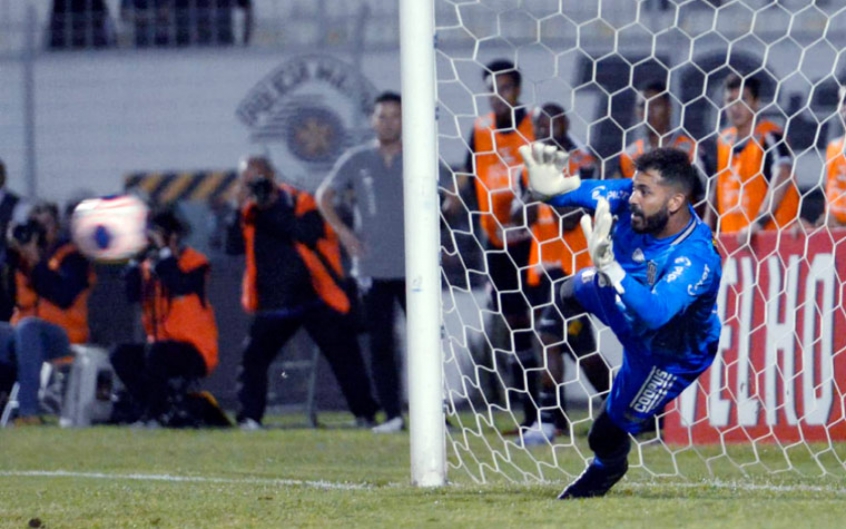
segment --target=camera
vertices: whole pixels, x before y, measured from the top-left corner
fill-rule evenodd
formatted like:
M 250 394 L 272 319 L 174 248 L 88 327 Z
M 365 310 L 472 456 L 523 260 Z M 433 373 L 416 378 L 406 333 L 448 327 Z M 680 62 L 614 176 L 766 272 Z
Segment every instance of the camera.
M 258 205 L 265 205 L 270 202 L 274 188 L 273 182 L 267 178 L 260 178 L 249 183 L 248 187 L 250 194 Z
M 35 240 L 39 246 L 44 243 L 46 234 L 43 226 L 37 221 L 30 219 L 27 222 L 13 226 L 10 233 L 10 242 L 19 246 L 24 246 Z

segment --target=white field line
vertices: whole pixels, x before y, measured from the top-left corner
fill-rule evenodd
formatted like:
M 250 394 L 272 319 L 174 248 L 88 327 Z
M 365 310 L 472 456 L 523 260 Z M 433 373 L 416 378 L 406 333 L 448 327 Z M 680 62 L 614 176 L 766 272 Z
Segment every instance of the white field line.
M 123 480 L 200 483 L 249 484 L 256 484 L 282 486 L 294 486 L 330 490 L 368 490 L 374 487 L 365 483 L 341 483 L 318 480 L 271 479 L 253 478 L 225 478 L 198 476 L 178 476 L 166 474 L 115 474 L 88 472 L 27 470 L 29 471 L 0 471 L 0 477 L 61 477 L 118 480 Z M 752 492 L 758 491 L 775 492 L 813 492 L 846 494 L 846 488 L 799 484 L 793 485 L 758 484 L 733 481 L 729 482 L 718 480 L 691 483 L 665 482 L 656 481 L 648 482 L 622 482 L 620 486 L 642 489 L 660 486 L 670 486 L 682 488 L 711 488 Z M 450 487 L 460 488 L 467 487 L 478 487 L 478 485 L 461 485 L 451 484 Z M 398 484 L 387 485 L 398 486 Z
M 717 480 L 715 481 L 705 481 L 690 483 L 661 483 L 660 481 L 644 482 L 621 482 L 621 485 L 636 488 L 640 488 L 644 489 L 659 486 L 670 486 L 682 488 L 711 488 L 731 490 L 738 490 L 748 492 L 760 491 L 771 492 L 820 492 L 840 494 L 846 494 L 846 488 L 820 486 L 818 485 L 806 485 L 802 484 L 790 485 L 761 484 L 747 483 L 733 481 L 729 482 Z
M 202 483 L 245 484 L 257 484 L 283 486 L 297 486 L 321 489 L 344 490 L 362 490 L 372 488 L 368 484 L 345 483 L 337 483 L 325 481 L 296 480 L 292 479 L 230 478 L 224 478 L 197 476 L 178 476 L 166 474 L 115 474 L 91 472 L 79 472 L 59 470 L 53 471 L 30 470 L 22 471 L 0 471 L 0 477 L 63 477 L 96 479 L 177 482 Z

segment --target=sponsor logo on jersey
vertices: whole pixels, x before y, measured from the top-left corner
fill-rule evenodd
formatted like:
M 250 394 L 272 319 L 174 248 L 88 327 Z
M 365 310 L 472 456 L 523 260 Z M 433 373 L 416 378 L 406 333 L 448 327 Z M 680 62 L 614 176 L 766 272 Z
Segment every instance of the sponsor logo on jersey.
M 668 283 L 677 280 L 679 276 L 683 273 L 684 269 L 682 266 L 677 266 L 666 276 L 666 280 Z
M 688 295 L 695 296 L 697 291 L 703 287 L 708 278 L 710 274 L 710 269 L 707 263 L 704 267 L 703 273 L 699 280 L 696 284 L 692 285 L 688 285 Z
M 630 407 L 638 413 L 644 414 L 653 412 L 665 398 L 672 387 L 677 377 L 656 367 L 653 367 L 648 377 L 630 404 Z
M 632 260 L 637 263 L 642 263 L 645 261 L 645 257 L 642 250 L 640 248 L 636 248 L 633 253 L 632 256 Z

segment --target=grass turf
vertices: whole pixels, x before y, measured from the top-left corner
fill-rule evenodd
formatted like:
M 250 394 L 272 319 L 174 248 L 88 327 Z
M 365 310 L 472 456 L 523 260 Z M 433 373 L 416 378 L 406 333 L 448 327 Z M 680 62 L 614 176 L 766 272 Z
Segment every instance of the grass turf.
M 659 477 L 636 466 L 642 457 L 649 467 L 662 467 L 669 476 L 673 467 L 663 447 L 646 447 L 631 457 L 635 468 L 606 498 L 571 502 L 554 501 L 555 496 L 584 463 L 574 446 L 551 451 L 548 447 L 532 449 L 532 459 L 496 435 L 484 432 L 474 443 L 484 441 L 500 455 L 480 458 L 486 465 L 495 460 L 524 480 L 516 484 L 492 473 L 485 484 L 475 483 L 468 472 L 450 467 L 448 486 L 425 491 L 410 484 L 408 433 L 376 436 L 372 432 L 344 427 L 345 416 L 323 415 L 330 427 L 311 430 L 294 427 L 277 417 L 277 428 L 261 432 L 229 430 L 136 430 L 125 427 L 99 427 L 69 431 L 52 426 L 0 430 L 0 527 L 94 528 L 99 527 L 548 527 L 572 526 L 587 527 L 841 527 L 846 513 L 846 486 L 843 469 L 835 459 L 827 463 L 824 477 L 809 450 L 800 451 L 786 463 L 780 449 L 752 451 L 747 447 L 733 447 L 727 455 L 713 448 L 678 452 L 674 458 L 685 477 Z M 583 452 L 584 436 L 578 430 L 572 442 Z M 711 473 L 702 460 L 713 458 Z M 450 442 L 451 466 L 457 461 Z M 794 470 L 771 473 L 786 466 Z M 745 474 L 735 466 L 744 463 Z M 535 479 L 539 467 L 542 481 Z

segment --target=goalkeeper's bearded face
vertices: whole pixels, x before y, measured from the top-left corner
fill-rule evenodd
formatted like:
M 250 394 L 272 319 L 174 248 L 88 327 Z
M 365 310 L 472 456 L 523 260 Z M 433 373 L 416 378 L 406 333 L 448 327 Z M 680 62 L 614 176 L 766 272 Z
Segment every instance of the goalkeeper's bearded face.
M 636 233 L 657 235 L 661 233 L 667 225 L 670 217 L 670 209 L 669 204 L 672 193 L 668 187 L 658 184 L 661 178 L 652 171 L 642 172 L 638 171 L 633 180 L 633 191 L 629 201 L 629 205 L 631 216 L 631 226 Z

